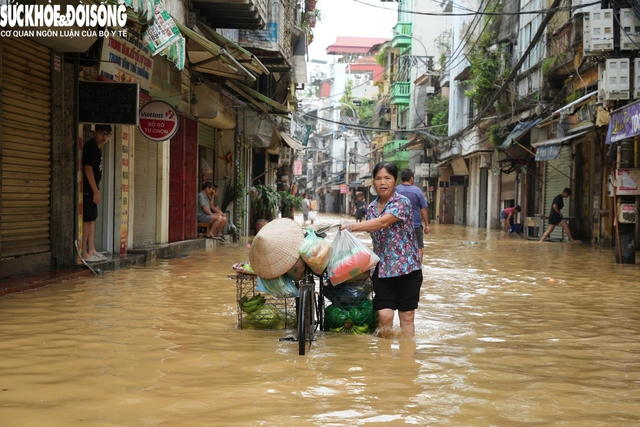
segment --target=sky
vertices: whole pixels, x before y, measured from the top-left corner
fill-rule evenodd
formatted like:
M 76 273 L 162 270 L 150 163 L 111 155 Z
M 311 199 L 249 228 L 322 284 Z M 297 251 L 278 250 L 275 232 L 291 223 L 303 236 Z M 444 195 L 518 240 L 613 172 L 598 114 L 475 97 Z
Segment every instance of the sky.
M 363 3 L 352 0 L 318 0 L 315 8 L 321 11 L 322 17 L 314 29 L 314 40 L 309 46 L 309 59 L 324 60 L 330 61 L 332 57 L 326 54 L 326 48 L 335 42 L 338 35 L 343 36 L 371 37 L 392 38 L 392 27 L 397 23 L 397 2 L 382 2 L 378 0 L 359 0 Z M 385 10 L 380 8 L 381 6 L 392 10 Z M 362 3 L 370 4 L 371 6 Z

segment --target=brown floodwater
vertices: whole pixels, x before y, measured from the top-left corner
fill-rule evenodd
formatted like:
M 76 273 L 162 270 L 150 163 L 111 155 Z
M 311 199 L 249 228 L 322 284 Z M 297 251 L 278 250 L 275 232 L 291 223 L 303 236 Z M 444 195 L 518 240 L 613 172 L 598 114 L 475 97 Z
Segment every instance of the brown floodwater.
M 177 258 L 159 261 L 0 298 L 0 427 L 156 426 L 430 426 L 640 426 L 640 269 L 633 265 L 615 265 L 612 249 L 564 243 L 539 243 L 460 226 L 434 225 L 425 242 L 424 281 L 416 322 L 416 339 L 322 333 L 306 357 L 297 355 L 297 344 L 278 340 L 292 332 L 238 329 L 233 263 L 248 259 L 246 244 L 226 244 Z M 335 222 L 339 217 L 320 216 L 320 222 Z

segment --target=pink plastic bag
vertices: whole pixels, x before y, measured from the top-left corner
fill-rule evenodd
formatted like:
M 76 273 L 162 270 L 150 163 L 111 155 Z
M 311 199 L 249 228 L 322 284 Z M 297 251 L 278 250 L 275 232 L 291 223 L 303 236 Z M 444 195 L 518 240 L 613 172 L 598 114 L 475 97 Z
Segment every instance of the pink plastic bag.
M 379 257 L 359 240 L 352 235 L 348 230 L 339 231 L 333 242 L 332 247 L 333 253 L 329 262 L 328 269 L 328 275 L 330 282 L 334 285 L 338 285 L 371 269 L 379 262 Z

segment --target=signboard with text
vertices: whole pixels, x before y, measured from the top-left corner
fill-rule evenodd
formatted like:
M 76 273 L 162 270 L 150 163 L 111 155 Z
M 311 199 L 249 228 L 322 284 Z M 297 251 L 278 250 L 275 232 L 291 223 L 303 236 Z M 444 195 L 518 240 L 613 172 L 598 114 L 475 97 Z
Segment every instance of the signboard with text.
M 138 127 L 144 136 L 153 141 L 160 142 L 165 141 L 174 136 L 178 129 L 179 121 L 179 117 L 171 105 L 162 101 L 151 101 L 139 110 L 139 123 Z
M 78 84 L 79 103 L 78 114 L 78 119 L 79 123 L 98 123 L 132 125 L 137 125 L 138 112 L 139 106 L 139 85 L 135 83 L 90 82 L 80 81 Z
M 606 144 L 610 144 L 625 139 L 640 135 L 640 101 L 637 101 L 611 113 L 610 121 L 606 138 Z
M 126 36 L 122 37 L 117 34 L 104 38 L 99 71 L 99 75 L 104 78 L 117 82 L 130 83 L 139 83 L 143 93 L 148 94 L 151 86 L 151 78 L 153 63 L 152 53 L 143 45 L 142 36 L 136 29 L 127 27 Z

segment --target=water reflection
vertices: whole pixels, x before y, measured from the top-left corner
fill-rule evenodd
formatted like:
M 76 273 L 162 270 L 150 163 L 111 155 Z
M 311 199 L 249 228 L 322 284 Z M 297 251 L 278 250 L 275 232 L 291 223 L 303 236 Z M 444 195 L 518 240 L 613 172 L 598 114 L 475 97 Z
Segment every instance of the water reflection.
M 639 273 L 637 266 L 615 265 L 610 249 L 555 243 L 541 244 L 492 232 L 436 224 L 426 239 L 421 305 L 416 314 L 416 339 L 385 340 L 373 336 L 322 334 L 306 357 L 297 356 L 297 344 L 278 341 L 287 331 L 237 330 L 235 281 L 229 278 L 232 264 L 248 258 L 245 243 L 229 244 L 192 254 L 189 258 L 166 260 L 0 298 L 0 423 L 3 427 L 44 426 L 325 426 L 398 425 L 497 426 L 524 425 L 565 426 L 623 426 L 640 424 L 640 315 Z M 342 218 L 324 216 L 319 221 L 330 225 Z

